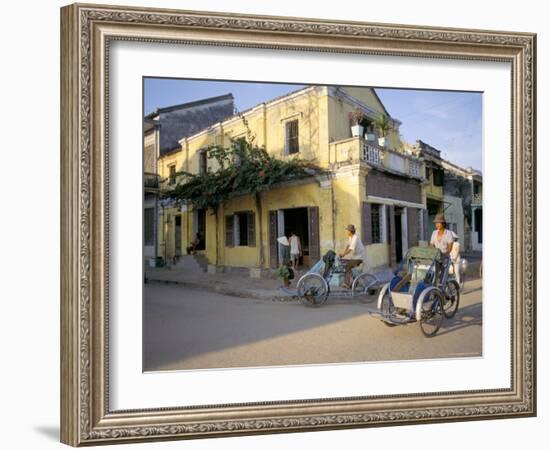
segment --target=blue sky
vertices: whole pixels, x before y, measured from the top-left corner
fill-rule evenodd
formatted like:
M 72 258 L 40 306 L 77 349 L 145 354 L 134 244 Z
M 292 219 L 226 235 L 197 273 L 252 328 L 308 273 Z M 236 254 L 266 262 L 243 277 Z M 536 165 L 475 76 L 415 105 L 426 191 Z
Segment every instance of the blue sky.
M 472 166 L 478 170 L 482 169 L 482 93 L 375 88 L 377 93 L 391 116 L 402 121 L 400 132 L 404 140 L 414 143 L 418 138 L 440 150 L 444 158 L 464 167 Z M 241 111 L 260 103 L 303 87 L 305 85 L 242 82 L 210 81 L 154 78 L 145 78 L 144 83 L 144 109 L 145 115 L 159 107 L 164 107 L 229 93 L 234 95 L 236 107 Z

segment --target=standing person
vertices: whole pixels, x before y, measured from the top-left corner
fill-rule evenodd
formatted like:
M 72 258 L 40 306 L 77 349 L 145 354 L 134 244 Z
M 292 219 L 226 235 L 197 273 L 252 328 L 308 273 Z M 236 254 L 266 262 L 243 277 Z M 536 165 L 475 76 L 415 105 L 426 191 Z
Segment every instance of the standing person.
M 453 271 L 455 278 L 459 286 L 461 286 L 461 275 L 460 271 L 461 267 L 461 248 L 458 236 L 457 234 L 451 231 L 453 237 L 453 241 L 452 246 L 450 253 L 450 257 Z
M 292 266 L 295 270 L 299 264 L 299 259 L 302 254 L 301 242 L 299 237 L 292 231 L 291 231 L 289 240 L 290 244 L 290 255 Z
M 339 254 L 340 258 L 345 259 L 346 263 L 345 270 L 345 281 L 344 288 L 349 289 L 351 281 L 351 272 L 352 268 L 357 266 L 363 262 L 364 256 L 364 246 L 360 238 L 357 236 L 355 226 L 351 224 L 346 227 L 346 232 L 348 239 L 348 243 L 345 248 L 344 251 Z
M 280 245 L 281 253 L 281 265 L 279 269 L 279 276 L 283 279 L 284 287 L 289 287 L 291 283 L 290 282 L 291 279 L 294 278 L 293 273 L 290 268 L 291 263 L 290 250 L 290 243 L 287 236 L 282 236 L 276 239 Z
M 440 213 L 436 215 L 434 220 L 435 228 L 431 236 L 430 242 L 430 246 L 438 248 L 444 256 L 449 256 L 452 248 L 453 240 L 453 236 L 451 231 L 446 228 L 446 222 L 444 214 Z

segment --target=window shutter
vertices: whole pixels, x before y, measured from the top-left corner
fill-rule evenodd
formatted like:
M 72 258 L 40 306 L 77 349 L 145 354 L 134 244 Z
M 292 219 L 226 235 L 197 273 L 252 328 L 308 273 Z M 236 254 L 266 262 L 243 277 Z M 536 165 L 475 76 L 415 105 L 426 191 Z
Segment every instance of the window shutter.
M 286 133 L 285 152 L 287 154 L 293 154 L 299 152 L 299 137 L 298 124 L 298 120 L 292 120 L 285 124 Z
M 269 213 L 269 236 L 270 268 L 277 268 L 278 264 L 278 253 L 277 230 L 278 216 L 276 210 L 270 210 Z
M 234 245 L 234 229 L 233 225 L 234 223 L 234 219 L 232 215 L 230 216 L 226 216 L 225 219 L 225 246 L 228 247 L 233 247 Z
M 256 245 L 255 222 L 255 213 L 253 212 L 248 212 L 247 223 L 248 245 L 248 246 L 253 247 L 257 246 Z
M 313 262 L 320 259 L 320 251 L 319 228 L 319 207 L 308 207 L 309 225 L 309 254 L 310 258 Z
M 372 231 L 371 204 L 366 202 L 362 202 L 361 215 L 361 239 L 364 245 L 368 245 L 372 244 Z
M 207 157 L 206 150 L 200 150 L 199 153 L 199 173 L 201 174 L 205 174 L 207 169 Z

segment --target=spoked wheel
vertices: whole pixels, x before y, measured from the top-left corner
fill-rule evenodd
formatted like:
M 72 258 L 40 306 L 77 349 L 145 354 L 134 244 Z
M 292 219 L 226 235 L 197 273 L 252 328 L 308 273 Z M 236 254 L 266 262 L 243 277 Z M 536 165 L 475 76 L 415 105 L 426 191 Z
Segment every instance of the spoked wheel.
M 460 294 L 460 289 L 458 284 L 456 280 L 449 280 L 447 283 L 444 298 L 443 311 L 446 318 L 451 318 L 455 315 L 457 311 L 459 306 Z
M 385 293 L 382 299 L 380 307 L 381 313 L 386 317 L 390 316 L 390 317 L 395 315 L 395 308 L 388 289 Z M 396 326 L 396 324 L 389 322 L 385 320 L 381 320 L 386 326 L 391 327 Z
M 440 327 L 444 318 L 443 303 L 443 294 L 438 290 L 434 289 L 427 293 L 421 305 L 420 318 L 419 323 L 422 333 L 427 337 L 432 337 L 436 334 Z
M 376 277 L 368 273 L 362 273 L 355 279 L 352 285 L 352 295 L 354 298 L 358 298 L 361 303 L 366 303 L 371 299 L 369 296 L 369 292 L 373 287 L 377 285 L 378 281 Z
M 314 307 L 320 306 L 326 302 L 328 296 L 329 290 L 327 282 L 319 275 L 313 273 L 304 275 L 298 282 L 297 291 L 301 303 L 307 306 Z

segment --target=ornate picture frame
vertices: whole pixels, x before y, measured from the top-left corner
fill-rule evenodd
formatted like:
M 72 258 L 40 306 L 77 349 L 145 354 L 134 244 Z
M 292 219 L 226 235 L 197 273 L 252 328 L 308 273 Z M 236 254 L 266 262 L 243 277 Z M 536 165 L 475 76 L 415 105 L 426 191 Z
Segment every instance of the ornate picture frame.
M 530 33 L 442 28 L 204 12 L 75 4 L 61 8 L 61 381 L 61 441 L 72 446 L 254 434 L 519 417 L 536 416 L 536 157 L 536 35 Z M 170 408 L 114 411 L 109 407 L 109 311 L 108 168 L 108 70 L 110 44 L 116 40 L 274 49 L 507 62 L 511 64 L 512 132 L 511 279 L 511 387 L 504 389 L 304 400 L 248 403 Z

